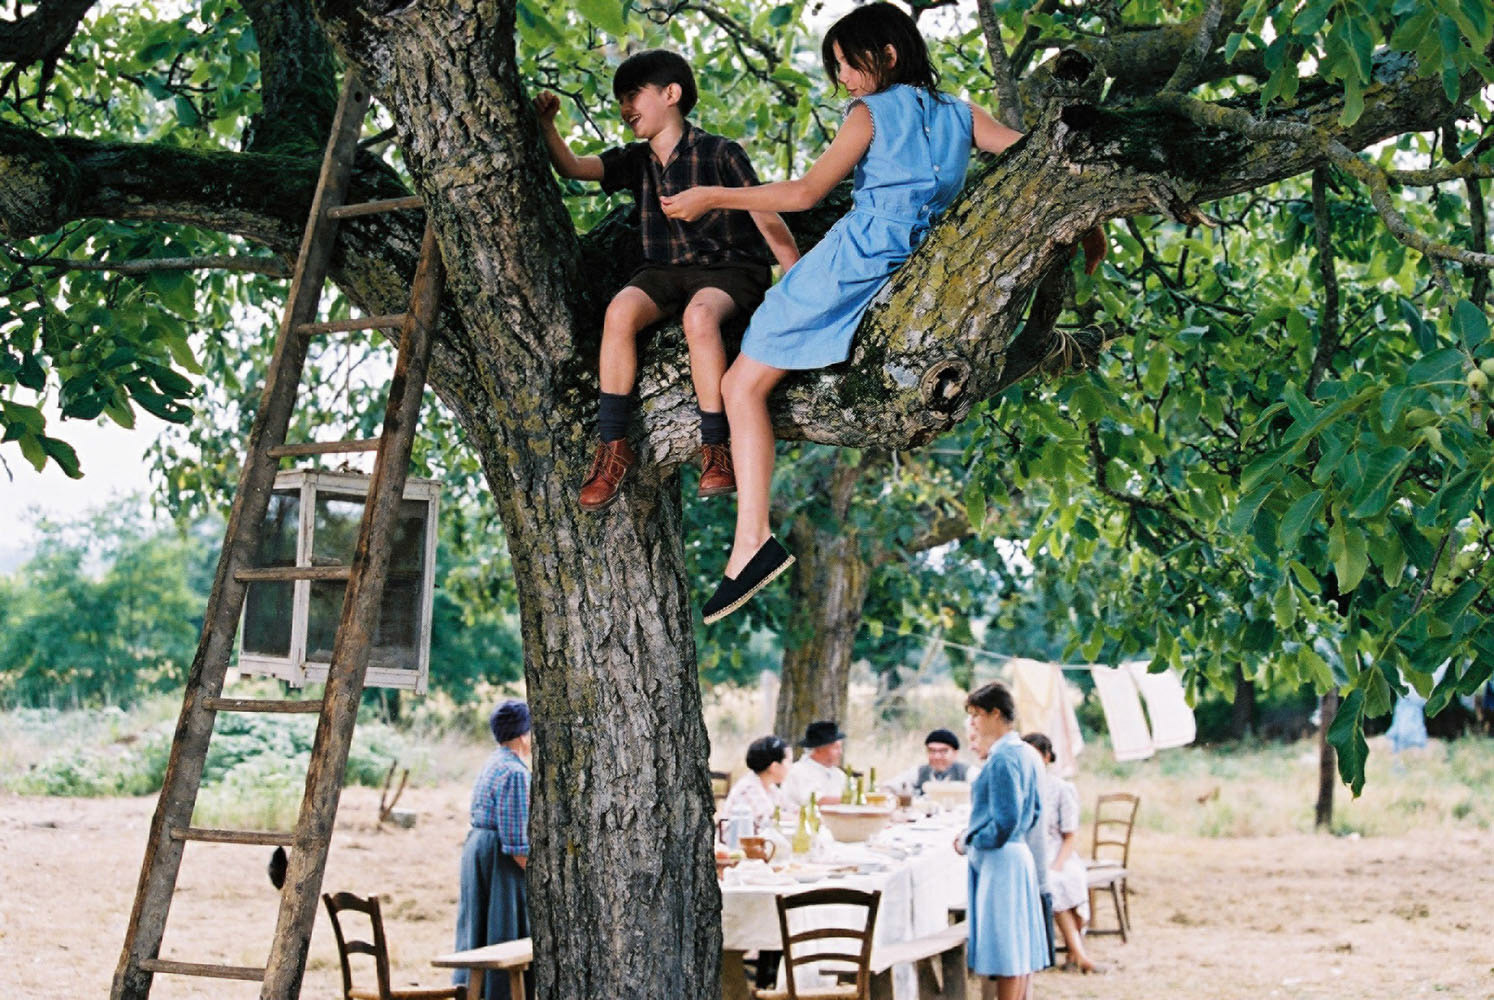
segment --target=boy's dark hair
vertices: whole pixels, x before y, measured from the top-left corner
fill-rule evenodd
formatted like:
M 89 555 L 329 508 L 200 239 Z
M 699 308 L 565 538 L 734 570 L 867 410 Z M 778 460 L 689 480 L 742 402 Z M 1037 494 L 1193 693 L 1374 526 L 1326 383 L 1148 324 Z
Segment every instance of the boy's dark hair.
M 672 83 L 680 86 L 681 94 L 677 107 L 682 115 L 688 115 L 697 102 L 697 89 L 693 73 L 687 61 L 676 53 L 661 49 L 651 49 L 634 54 L 620 64 L 613 78 L 613 94 L 618 99 L 647 85 L 654 85 L 662 88 Z
M 758 739 L 749 745 L 746 755 L 746 765 L 754 774 L 760 774 L 774 764 L 786 758 L 787 752 L 787 741 L 775 735 L 770 735 Z
M 1051 741 L 1043 732 L 1032 732 L 1024 735 L 1023 740 L 1037 750 L 1044 761 L 1050 763 L 1056 760 Z
M 876 2 L 857 8 L 834 23 L 826 33 L 822 43 L 822 57 L 826 71 L 832 83 L 838 85 L 838 64 L 833 52 L 837 42 L 846 60 L 854 69 L 872 75 L 877 81 L 879 90 L 898 83 L 913 85 L 936 94 L 940 77 L 932 63 L 927 46 L 912 18 L 901 9 L 888 2 Z M 890 66 L 885 48 L 890 45 L 897 55 Z
M 1015 704 L 1012 694 L 1006 686 L 998 681 L 993 681 L 970 693 L 966 701 L 966 708 L 976 708 L 987 712 L 996 711 L 1009 723 L 1015 718 Z

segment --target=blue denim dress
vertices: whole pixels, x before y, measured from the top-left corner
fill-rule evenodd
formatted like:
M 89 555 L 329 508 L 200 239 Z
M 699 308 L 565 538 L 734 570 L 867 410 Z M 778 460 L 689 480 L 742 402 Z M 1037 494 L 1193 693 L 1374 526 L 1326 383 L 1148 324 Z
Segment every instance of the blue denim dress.
M 897 268 L 911 255 L 962 188 L 972 148 L 972 115 L 967 103 L 945 93 L 936 97 L 923 88 L 900 84 L 861 99 L 873 116 L 874 134 L 870 146 L 854 169 L 854 208 L 770 290 L 752 318 L 742 343 L 742 353 L 764 364 L 783 369 L 815 369 L 842 361 L 849 357 L 851 341 L 863 313 Z
M 994 746 L 972 787 L 972 802 L 966 852 L 969 864 L 968 903 L 969 936 L 966 961 L 973 972 L 985 976 L 1021 976 L 1049 966 L 1046 924 L 1033 856 L 1023 837 L 1040 821 L 1041 807 L 1036 756 L 1026 752 L 1018 735 L 1011 731 Z

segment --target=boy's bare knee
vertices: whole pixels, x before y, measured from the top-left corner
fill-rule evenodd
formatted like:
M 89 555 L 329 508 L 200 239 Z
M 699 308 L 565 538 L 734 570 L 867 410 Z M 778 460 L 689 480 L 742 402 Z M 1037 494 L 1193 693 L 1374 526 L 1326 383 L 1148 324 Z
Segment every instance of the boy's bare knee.
M 688 341 L 720 339 L 720 325 L 714 312 L 707 307 L 693 305 L 686 308 L 681 317 L 682 328 Z
M 604 314 L 604 336 L 625 336 L 630 337 L 636 334 L 640 326 L 638 306 L 620 295 L 610 302 Z

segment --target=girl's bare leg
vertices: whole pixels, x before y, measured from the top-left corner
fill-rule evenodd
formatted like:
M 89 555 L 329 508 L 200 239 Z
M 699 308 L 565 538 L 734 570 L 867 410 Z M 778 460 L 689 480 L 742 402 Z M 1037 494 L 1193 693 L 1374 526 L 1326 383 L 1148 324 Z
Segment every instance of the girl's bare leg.
M 1085 950 L 1076 908 L 1055 913 L 1055 921 L 1063 937 L 1068 952 L 1068 961 L 1074 963 L 1084 972 L 1092 972 L 1095 966 Z
M 731 434 L 731 449 L 737 484 L 737 518 L 733 546 L 724 574 L 734 579 L 771 535 L 770 514 L 771 483 L 774 461 L 774 438 L 767 405 L 769 394 L 786 373 L 741 354 L 722 377 L 721 387 Z
M 1031 976 L 1027 975 L 1006 977 L 997 977 L 996 982 L 995 996 L 996 1000 L 1023 1000 L 1029 988 Z

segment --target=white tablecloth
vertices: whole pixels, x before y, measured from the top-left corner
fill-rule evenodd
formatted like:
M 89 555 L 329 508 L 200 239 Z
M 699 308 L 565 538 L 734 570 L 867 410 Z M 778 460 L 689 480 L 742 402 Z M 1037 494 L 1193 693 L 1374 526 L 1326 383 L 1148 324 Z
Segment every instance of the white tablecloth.
M 966 859 L 955 852 L 952 843 L 964 825 L 952 816 L 947 823 L 900 824 L 881 833 L 869 845 L 836 845 L 826 862 L 871 860 L 888 865 L 885 871 L 849 874 L 791 886 L 723 885 L 723 948 L 731 952 L 782 948 L 775 897 L 829 886 L 882 891 L 874 938 L 877 944 L 890 944 L 923 936 L 947 927 L 949 908 L 966 906 L 968 870 Z M 843 924 L 854 910 L 825 907 L 797 915 L 792 930 Z M 894 973 L 894 993 L 899 1000 L 916 998 L 916 980 L 911 967 L 902 967 Z M 907 854 L 899 860 L 876 849 Z

